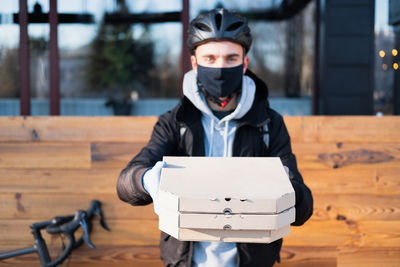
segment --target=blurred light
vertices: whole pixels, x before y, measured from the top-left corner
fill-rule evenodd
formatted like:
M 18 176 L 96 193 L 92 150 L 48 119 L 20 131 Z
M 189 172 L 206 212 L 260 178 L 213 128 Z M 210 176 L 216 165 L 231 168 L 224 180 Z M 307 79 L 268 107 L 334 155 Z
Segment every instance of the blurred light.
M 387 70 L 388 67 L 387 64 L 382 64 L 382 68 L 383 70 Z
M 397 70 L 399 67 L 398 63 L 393 63 L 393 69 Z
M 392 52 L 392 53 L 393 56 L 397 56 L 398 54 L 398 53 L 397 49 L 393 49 Z
M 379 55 L 382 59 L 385 55 L 385 52 L 382 50 L 379 51 Z

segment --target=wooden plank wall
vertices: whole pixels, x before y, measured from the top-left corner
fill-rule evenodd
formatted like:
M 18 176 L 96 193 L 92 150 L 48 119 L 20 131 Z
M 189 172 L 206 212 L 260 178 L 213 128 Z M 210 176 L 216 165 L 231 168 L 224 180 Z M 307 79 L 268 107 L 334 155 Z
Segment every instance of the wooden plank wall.
M 72 214 L 76 209 L 86 209 L 93 198 L 103 201 L 106 220 L 113 232 L 104 231 L 95 220 L 91 237 L 97 248 L 92 250 L 85 245 L 72 253 L 69 266 L 162 266 L 159 256 L 158 243 L 159 234 L 157 218 L 153 213 L 152 206 L 142 207 L 132 207 L 120 201 L 116 195 L 115 184 L 120 171 L 148 140 L 156 118 L 152 117 L 0 117 L 0 253 L 13 249 L 33 245 L 29 227 L 31 223 L 52 218 L 56 215 Z M 280 266 L 400 266 L 400 117 L 286 117 L 285 121 L 291 136 L 293 149 L 305 181 L 312 190 L 315 202 L 314 216 L 303 227 L 292 227 L 291 233 L 284 241 Z M 39 266 L 37 256 L 32 254 L 2 261 L 0 265 L 9 266 Z M 45 235 L 53 256 L 59 253 L 59 238 Z

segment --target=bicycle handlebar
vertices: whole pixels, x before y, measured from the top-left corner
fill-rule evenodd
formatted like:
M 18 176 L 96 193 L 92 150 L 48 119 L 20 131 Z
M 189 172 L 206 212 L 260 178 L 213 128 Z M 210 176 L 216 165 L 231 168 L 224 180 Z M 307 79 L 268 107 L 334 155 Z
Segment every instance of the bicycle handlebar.
M 94 215 L 98 215 L 100 218 L 100 223 L 103 228 L 110 231 L 109 227 L 105 223 L 103 214 L 101 208 L 101 202 L 97 200 L 92 200 L 89 208 L 87 211 L 79 210 L 75 212 L 75 215 L 61 216 L 57 216 L 52 220 L 32 224 L 31 226 L 33 235 L 35 236 L 35 246 L 43 266 L 52 267 L 62 263 L 70 254 L 73 249 L 78 247 L 85 241 L 91 248 L 95 247 L 90 239 L 89 234 L 91 232 L 92 226 L 91 220 Z M 55 259 L 51 261 L 46 244 L 39 231 L 45 228 L 48 234 L 64 234 L 68 239 L 68 243 L 61 254 Z M 74 233 L 81 225 L 84 231 L 82 236 L 76 241 Z
M 46 228 L 47 233 L 52 234 L 57 234 L 62 233 L 66 234 L 75 232 L 76 230 L 80 225 L 82 220 L 86 218 L 86 212 L 81 210 L 78 210 L 72 218 L 72 220 L 68 221 L 65 218 L 61 220 L 53 220 L 51 224 L 47 225 Z M 72 216 L 68 216 L 68 218 L 70 217 Z M 56 221 L 56 223 L 53 222 Z
M 92 200 L 89 208 L 86 212 L 86 219 L 81 221 L 83 228 L 86 232 L 75 242 L 74 247 L 75 249 L 84 243 L 82 242 L 86 242 L 89 246 L 94 247 L 90 240 L 89 235 L 92 229 L 92 219 L 94 215 L 98 215 L 100 218 L 100 223 L 103 228 L 110 231 L 109 227 L 106 225 L 101 207 L 101 202 L 97 200 Z M 61 226 L 65 224 L 74 219 L 74 215 L 69 215 L 67 216 L 57 216 L 53 219 L 51 224 L 46 225 L 46 231 L 50 234 L 62 233 L 65 229 L 61 229 Z
M 75 215 L 71 221 L 60 224 L 50 224 L 46 227 L 46 231 L 51 234 L 58 234 L 63 233 L 68 239 L 68 243 L 61 254 L 56 259 L 45 264 L 46 267 L 50 267 L 55 266 L 63 262 L 70 254 L 72 250 L 75 246 L 75 239 L 74 232 L 82 225 L 82 221 L 86 220 L 86 212 L 81 210 L 77 210 Z M 87 229 L 84 228 L 84 234 L 87 234 Z M 91 242 L 87 244 L 92 247 Z

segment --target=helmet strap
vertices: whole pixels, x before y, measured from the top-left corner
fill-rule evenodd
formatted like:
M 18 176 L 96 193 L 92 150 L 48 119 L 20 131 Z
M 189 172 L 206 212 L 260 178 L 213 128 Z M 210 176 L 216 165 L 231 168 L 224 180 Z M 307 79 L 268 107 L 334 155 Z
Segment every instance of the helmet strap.
M 230 101 L 231 101 L 232 97 L 233 94 L 228 95 L 225 100 L 220 100 L 219 98 L 212 95 L 207 92 L 204 87 L 200 82 L 197 82 L 198 86 L 205 97 L 207 99 L 216 104 L 223 109 L 227 106 Z M 237 92 L 239 93 L 238 90 Z

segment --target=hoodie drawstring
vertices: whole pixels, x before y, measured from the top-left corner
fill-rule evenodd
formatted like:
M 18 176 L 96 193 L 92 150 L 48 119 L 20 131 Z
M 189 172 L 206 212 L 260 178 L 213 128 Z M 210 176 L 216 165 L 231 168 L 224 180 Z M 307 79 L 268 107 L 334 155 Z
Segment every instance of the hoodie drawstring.
M 213 140 L 214 138 L 214 121 L 215 120 L 211 119 L 211 132 L 209 149 L 209 153 L 208 157 L 211 157 L 212 155 Z
M 225 122 L 224 140 L 224 157 L 227 157 L 228 153 L 228 132 L 229 122 L 227 119 Z

